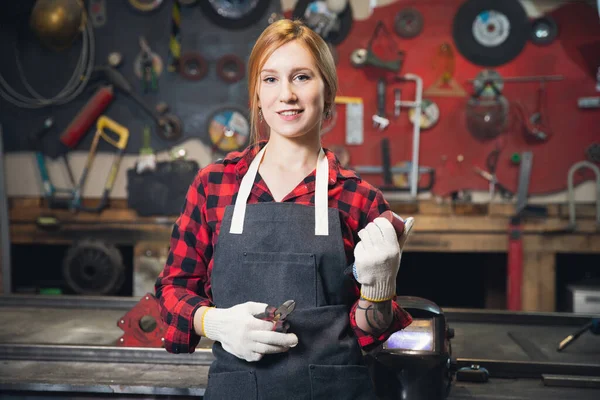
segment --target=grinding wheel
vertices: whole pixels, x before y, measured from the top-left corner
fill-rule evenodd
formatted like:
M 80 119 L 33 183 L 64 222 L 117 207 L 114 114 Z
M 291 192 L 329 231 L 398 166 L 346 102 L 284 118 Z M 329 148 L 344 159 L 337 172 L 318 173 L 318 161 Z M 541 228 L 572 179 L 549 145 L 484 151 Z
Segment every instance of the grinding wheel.
M 422 31 L 424 23 L 423 15 L 415 8 L 408 7 L 399 11 L 396 15 L 394 23 L 394 30 L 399 37 L 406 38 L 413 38 L 419 35 Z

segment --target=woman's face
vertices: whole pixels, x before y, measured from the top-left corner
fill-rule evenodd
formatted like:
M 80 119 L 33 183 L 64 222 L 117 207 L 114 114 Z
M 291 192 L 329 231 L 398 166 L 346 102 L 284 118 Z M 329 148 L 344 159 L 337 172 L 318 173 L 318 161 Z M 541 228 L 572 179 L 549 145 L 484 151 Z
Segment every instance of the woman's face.
M 287 137 L 297 137 L 308 134 L 314 134 L 318 136 L 322 120 L 325 94 L 325 86 L 311 53 L 296 41 L 291 41 L 275 50 L 271 56 L 267 59 L 260 73 L 259 102 L 264 119 L 271 129 L 271 135 L 276 134 Z

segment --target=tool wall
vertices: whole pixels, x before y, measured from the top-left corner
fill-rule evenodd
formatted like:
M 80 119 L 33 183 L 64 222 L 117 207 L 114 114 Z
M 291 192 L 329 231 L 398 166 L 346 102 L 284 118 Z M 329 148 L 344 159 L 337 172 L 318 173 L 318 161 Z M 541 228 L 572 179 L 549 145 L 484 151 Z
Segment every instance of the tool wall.
M 361 97 L 364 105 L 364 142 L 359 145 L 347 145 L 344 106 L 338 106 L 337 124 L 323 137 L 326 145 L 344 145 L 349 154 L 349 163 L 354 166 L 382 166 L 381 140 L 388 139 L 391 166 L 406 165 L 412 158 L 413 132 L 409 109 L 401 107 L 399 117 L 394 116 L 395 89 L 401 89 L 401 101 L 415 100 L 415 83 L 408 81 L 399 81 L 394 77 L 412 73 L 423 79 L 424 116 L 420 134 L 419 165 L 435 169 L 434 193 L 443 196 L 462 189 L 487 190 L 489 183 L 474 171 L 474 166 L 486 170 L 497 155 L 497 180 L 513 193 L 517 191 L 519 165 L 511 156 L 526 151 L 534 152 L 529 194 L 540 194 L 566 190 L 568 169 L 580 160 L 600 161 L 596 156 L 600 135 L 600 108 L 584 108 L 577 105 L 582 97 L 598 96 L 596 75 L 600 64 L 600 22 L 596 8 L 585 2 L 567 2 L 543 16 L 526 16 L 527 27 L 519 26 L 519 15 L 508 2 L 451 0 L 433 1 L 398 1 L 376 9 L 367 20 L 354 22 L 347 38 L 337 46 L 340 95 Z M 467 115 L 468 104 L 479 87 L 471 80 L 488 74 L 502 78 L 498 85 L 490 85 L 478 100 L 480 106 L 485 100 L 485 92 L 490 89 L 489 99 L 496 97 L 491 90 L 496 86 L 504 99 L 496 103 L 506 108 L 505 129 L 487 130 L 484 121 L 495 116 L 490 107 L 487 111 L 471 109 L 482 121 L 469 126 Z M 371 39 L 373 54 L 381 61 L 402 60 L 399 72 L 370 65 L 357 69 L 351 62 L 352 53 L 359 48 L 367 48 Z M 550 17 L 555 22 L 556 36 L 546 44 L 533 44 L 528 27 L 541 17 Z M 390 124 L 382 131 L 373 126 L 371 119 L 378 111 L 377 84 L 381 77 L 386 80 L 385 112 Z M 582 169 L 575 176 L 575 183 L 595 178 L 591 171 Z M 364 175 L 374 183 L 383 184 L 382 174 Z M 418 11 L 415 15 L 398 22 L 399 12 Z M 479 42 L 494 44 L 478 45 L 473 31 L 485 27 L 488 33 L 478 33 Z M 534 134 L 536 122 L 545 136 L 538 137 Z M 427 186 L 428 177 L 421 173 L 420 186 Z M 427 109 L 426 100 L 431 100 L 438 108 Z M 402 186 L 403 176 L 395 176 L 394 182 Z M 395 30 L 403 24 L 402 37 Z M 385 28 L 376 32 L 380 20 Z
M 104 114 L 127 127 L 131 134 L 125 153 L 138 153 L 143 144 L 143 129 L 149 125 L 152 130 L 151 146 L 156 150 L 166 149 L 189 138 L 199 138 L 210 145 L 207 129 L 209 118 L 216 111 L 224 108 L 239 109 L 243 112 L 247 109 L 247 92 L 245 64 L 255 40 L 268 23 L 269 15 L 281 10 L 280 1 L 267 1 L 242 17 L 247 23 L 235 25 L 217 24 L 196 1 L 180 1 L 178 24 L 172 24 L 174 0 L 131 0 L 109 1 L 85 0 L 85 5 L 94 36 L 93 64 L 96 68 L 82 93 L 69 103 L 41 108 L 18 108 L 0 97 L 0 120 L 4 126 L 5 152 L 34 150 L 30 137 L 42 128 L 46 119 L 52 116 L 54 128 L 45 134 L 43 140 L 44 154 L 54 157 L 65 151 L 59 139 L 80 111 L 101 87 L 111 83 L 98 67 L 102 68 L 115 61 L 112 57 L 122 57 L 119 66 L 115 68 L 129 83 L 135 96 L 146 105 L 147 111 L 140 104 L 117 88 Z M 31 9 L 35 1 L 25 0 L 19 4 L 0 6 L 0 49 L 2 56 L 0 75 L 13 89 L 31 98 L 19 76 L 17 58 L 30 85 L 43 96 L 49 98 L 56 96 L 67 83 L 76 67 L 82 48 L 82 35 L 70 47 L 61 51 L 54 51 L 44 46 L 32 30 L 30 24 Z M 160 102 L 168 106 L 167 114 L 175 115 L 181 126 L 181 135 L 168 136 L 159 131 L 150 113 L 160 114 Z M 156 74 L 156 87 L 145 87 L 139 71 L 140 59 L 145 45 L 149 47 Z M 188 67 L 180 73 L 169 71 L 170 47 L 175 28 L 177 32 L 182 60 Z M 96 127 L 94 123 L 74 149 L 86 151 L 90 148 Z M 98 150 L 113 152 L 113 148 L 102 141 Z M 92 12 L 95 6 L 102 7 L 99 17 Z
M 340 11 L 336 19 L 328 20 L 319 11 L 326 2 L 299 0 L 286 17 L 303 17 L 321 30 L 332 46 L 339 73 L 339 99 L 331 119 L 325 125 L 323 143 L 377 186 L 383 184 L 382 156 L 388 154 L 393 189 L 407 190 L 411 176 L 407 173 L 414 159 L 415 134 L 412 120 L 416 121 L 417 80 L 405 80 L 408 75 L 423 82 L 418 156 L 419 186 L 443 197 L 464 189 L 487 190 L 488 182 L 475 169 L 495 173 L 500 184 L 509 191 L 517 193 L 520 154 L 530 150 L 534 155 L 528 194 L 541 194 L 566 190 L 568 169 L 578 161 L 600 162 L 600 109 L 594 102 L 598 97 L 600 57 L 600 22 L 597 8 L 587 1 L 567 2 L 543 15 L 529 15 L 519 1 L 465 0 L 401 0 L 376 8 L 368 20 L 355 20 L 350 9 Z M 105 6 L 103 19 L 89 18 L 94 25 L 94 66 L 108 65 L 116 51 L 123 57 L 118 70 L 131 84 L 134 93 L 150 112 L 117 89 L 105 114 L 128 127 L 131 134 L 125 153 L 138 153 L 143 141 L 143 129 L 153 125 L 151 145 L 157 151 L 191 138 L 198 138 L 212 147 L 216 139 L 209 128 L 215 112 L 225 107 L 243 114 L 247 108 L 245 67 L 236 63 L 238 57 L 244 65 L 257 36 L 281 8 L 281 1 L 259 2 L 269 5 L 243 26 L 220 24 L 199 2 L 181 1 L 178 29 L 182 58 L 188 64 L 187 73 L 169 72 L 169 50 L 173 32 L 172 1 L 85 1 L 88 11 L 97 3 Z M 59 92 L 73 72 L 81 52 L 81 37 L 71 48 L 57 53 L 42 46 L 29 27 L 27 9 L 34 1 L 18 2 L 21 12 L 4 10 L 0 30 L 1 76 L 21 93 L 27 93 L 18 72 L 19 64 L 30 85 L 48 98 Z M 82 93 L 68 104 L 39 108 L 16 107 L 0 97 L 0 120 L 4 126 L 6 152 L 33 150 L 30 138 L 52 116 L 55 128 L 43 137 L 44 152 L 54 157 L 63 151 L 59 137 L 81 109 L 106 82 L 90 82 Z M 160 113 L 154 107 L 163 101 L 177 118 L 182 134 L 162 135 L 149 113 Z M 150 60 L 158 71 L 155 88 L 144 88 L 136 69 L 144 47 L 161 60 Z M 595 178 L 590 170 L 581 169 L 574 177 L 575 183 Z M 93 135 L 89 132 L 75 148 L 89 150 Z M 131 4 L 158 8 L 148 12 Z M 114 151 L 103 142 L 98 150 Z M 378 96 L 378 90 L 385 92 L 385 103 Z M 230 149 L 246 143 L 231 142 Z M 248 129 L 243 123 L 236 130 Z

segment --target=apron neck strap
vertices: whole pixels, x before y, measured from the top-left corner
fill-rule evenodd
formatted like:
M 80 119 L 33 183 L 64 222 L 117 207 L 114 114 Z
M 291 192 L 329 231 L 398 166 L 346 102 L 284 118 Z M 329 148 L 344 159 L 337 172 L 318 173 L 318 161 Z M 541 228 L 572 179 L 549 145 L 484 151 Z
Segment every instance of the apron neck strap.
M 315 235 L 320 236 L 328 236 L 328 180 L 329 170 L 328 161 L 322 148 L 319 152 L 318 160 L 316 168 L 315 195 Z M 242 234 L 246 210 L 246 204 L 255 180 L 259 166 L 262 161 L 267 145 L 265 145 L 256 156 L 252 162 L 240 185 L 235 204 L 230 229 L 230 234 Z

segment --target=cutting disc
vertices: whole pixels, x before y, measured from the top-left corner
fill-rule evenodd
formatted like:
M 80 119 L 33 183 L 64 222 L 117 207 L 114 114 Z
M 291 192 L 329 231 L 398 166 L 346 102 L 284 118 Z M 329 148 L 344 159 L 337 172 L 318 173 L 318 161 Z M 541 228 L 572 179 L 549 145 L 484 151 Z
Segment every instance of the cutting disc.
M 258 22 L 265 14 L 270 5 L 271 1 L 257 0 L 247 0 L 243 1 L 235 0 L 202 0 L 197 3 L 207 18 L 217 25 L 229 29 L 242 29 L 250 26 Z
M 433 127 L 439 121 L 440 115 L 440 111 L 438 105 L 434 102 L 427 99 L 423 99 L 421 103 L 421 114 L 420 129 L 429 129 Z M 409 109 L 409 117 L 413 125 L 416 121 L 416 113 L 414 108 Z
M 418 36 L 422 31 L 424 23 L 423 15 L 416 9 L 408 7 L 399 11 L 396 15 L 394 23 L 394 29 L 397 35 L 403 38 L 412 38 Z
M 526 12 L 519 0 L 467 0 L 459 9 L 453 21 L 453 37 L 458 51 L 466 58 L 475 64 L 485 66 L 498 66 L 506 63 L 517 57 L 523 49 L 529 37 L 530 25 Z
M 473 86 L 476 93 L 481 90 L 480 97 L 494 97 L 497 95 L 494 89 L 494 86 L 501 93 L 504 87 L 504 82 L 501 76 L 496 70 L 487 69 L 479 72 L 473 83 Z
M 250 125 L 248 119 L 242 111 L 234 108 L 223 108 L 212 114 L 208 121 L 208 130 L 211 141 L 215 149 L 225 152 L 233 151 L 241 149 L 248 141 L 250 130 Z

